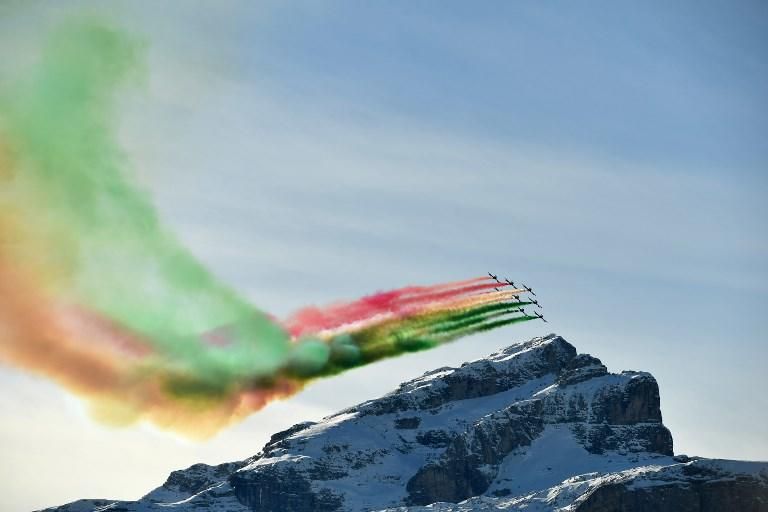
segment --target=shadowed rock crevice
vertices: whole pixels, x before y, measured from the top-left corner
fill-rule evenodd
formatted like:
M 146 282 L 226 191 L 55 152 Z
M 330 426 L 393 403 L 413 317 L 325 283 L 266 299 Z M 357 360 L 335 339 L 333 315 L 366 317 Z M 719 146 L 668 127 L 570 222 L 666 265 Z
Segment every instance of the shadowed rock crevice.
M 406 504 L 427 505 L 438 501 L 457 502 L 485 492 L 497 475 L 499 463 L 514 449 L 529 445 L 532 441 L 544 428 L 541 419 L 522 417 L 510 412 L 505 412 L 475 424 L 463 435 L 455 439 L 448 447 L 439 462 L 424 466 L 407 482 L 406 489 L 409 494 Z

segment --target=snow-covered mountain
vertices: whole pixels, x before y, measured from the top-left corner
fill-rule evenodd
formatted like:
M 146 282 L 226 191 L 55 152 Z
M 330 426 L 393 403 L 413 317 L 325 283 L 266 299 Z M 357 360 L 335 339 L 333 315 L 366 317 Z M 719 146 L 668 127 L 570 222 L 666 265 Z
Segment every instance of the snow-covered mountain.
M 522 343 L 457 368 L 439 368 L 401 385 L 392 393 L 342 411 L 319 422 L 305 422 L 272 436 L 260 453 L 244 461 L 212 466 L 200 464 L 172 473 L 165 483 L 136 502 L 83 500 L 49 510 L 73 512 L 90 511 L 284 511 L 305 512 L 376 510 L 419 511 L 511 510 L 645 511 L 650 510 L 712 511 L 717 510 L 768 511 L 768 463 L 745 462 L 674 457 L 672 436 L 662 422 L 658 385 L 651 375 L 640 371 L 611 374 L 597 358 L 581 353 L 559 336 L 551 335 Z

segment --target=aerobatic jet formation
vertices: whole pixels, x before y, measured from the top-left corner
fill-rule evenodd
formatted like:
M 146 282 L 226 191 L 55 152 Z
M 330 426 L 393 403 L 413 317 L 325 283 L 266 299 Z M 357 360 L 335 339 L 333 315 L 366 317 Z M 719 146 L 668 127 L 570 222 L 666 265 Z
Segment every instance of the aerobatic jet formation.
M 488 277 L 501 286 L 493 286 L 494 292 L 503 292 L 502 288 L 506 286 L 510 286 L 509 295 L 510 304 L 519 307 L 507 310 L 508 313 L 520 313 L 526 317 L 531 318 L 536 318 L 540 319 L 544 322 L 548 322 L 543 315 L 539 313 L 534 309 L 533 314 L 527 313 L 522 306 L 529 304 L 539 309 L 543 309 L 539 302 L 534 298 L 536 294 L 532 288 L 522 283 L 519 288 L 514 281 L 508 278 L 504 278 L 501 282 L 497 275 L 487 271 Z M 524 291 L 531 295 L 521 299 L 520 292 Z

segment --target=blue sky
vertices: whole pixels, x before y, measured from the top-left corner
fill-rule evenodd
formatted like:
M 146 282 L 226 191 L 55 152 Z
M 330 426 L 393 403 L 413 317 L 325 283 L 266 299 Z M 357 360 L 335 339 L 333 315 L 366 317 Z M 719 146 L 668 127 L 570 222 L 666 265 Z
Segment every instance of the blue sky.
M 85 496 L 132 498 L 162 482 L 169 471 L 194 463 L 241 459 L 257 452 L 271 432 L 381 394 L 431 368 L 480 357 L 513 342 L 554 331 L 605 362 L 611 370 L 647 370 L 660 381 L 663 418 L 673 432 L 676 452 L 718 457 L 768 460 L 768 224 L 768 95 L 768 6 L 758 2 L 640 2 L 485 2 L 481 6 L 467 2 L 227 2 L 214 7 L 198 2 L 166 2 L 164 9 L 149 1 L 112 4 L 108 11 L 88 2 L 12 4 L 0 10 L 1 81 L 33 59 L 43 31 L 73 12 L 93 11 L 145 39 L 148 53 L 147 83 L 126 93 L 120 113 L 120 140 L 164 217 L 198 256 L 260 307 L 281 315 L 310 303 L 323 303 L 411 283 L 432 283 L 493 271 L 534 285 L 549 321 L 488 333 L 428 352 L 388 361 L 315 384 L 296 398 L 273 406 L 200 446 L 145 428 L 114 430 L 91 423 L 78 402 L 44 381 L 11 369 L 0 369 L 0 382 L 18 392 L 2 394 L 0 445 L 10 462 L 0 469 L 2 497 L 10 508 L 29 509 Z
M 601 154 L 646 162 L 664 161 L 704 167 L 728 165 L 757 171 L 765 161 L 767 149 L 759 143 L 766 127 L 764 108 L 766 13 L 765 5 L 734 7 L 724 2 L 719 6 L 696 3 L 671 7 L 662 2 L 639 5 L 607 3 L 590 7 L 566 2 L 534 3 L 489 2 L 479 6 L 466 3 L 364 3 L 347 2 L 332 8 L 296 8 L 294 3 L 277 8 L 267 23 L 237 35 L 241 45 L 251 49 L 238 62 L 253 79 L 261 78 L 282 89 L 326 102 L 330 97 L 406 115 L 438 127 L 505 141 L 553 144 L 568 148 L 588 148 Z

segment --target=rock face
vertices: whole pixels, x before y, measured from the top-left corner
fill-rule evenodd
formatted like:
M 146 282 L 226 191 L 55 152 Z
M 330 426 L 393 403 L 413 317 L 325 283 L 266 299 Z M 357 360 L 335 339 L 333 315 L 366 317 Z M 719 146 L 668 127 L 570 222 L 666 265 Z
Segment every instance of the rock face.
M 528 512 L 559 511 L 600 512 L 716 512 L 723 511 L 758 512 L 768 510 L 768 463 L 702 459 L 675 459 L 672 464 L 664 466 L 654 465 L 642 466 L 618 472 L 608 473 L 593 472 L 571 477 L 555 486 L 521 496 L 509 497 L 476 496 L 459 504 L 439 503 L 426 507 L 403 507 L 387 510 L 391 512 L 451 512 L 517 510 Z
M 339 412 L 317 423 L 305 422 L 274 435 L 258 455 L 244 461 L 216 466 L 197 465 L 171 474 L 166 483 L 137 502 L 80 501 L 51 510 L 68 511 L 95 510 L 111 504 L 110 511 L 197 510 L 323 512 L 369 510 L 446 510 L 560 510 L 609 511 L 682 510 L 768 510 L 768 464 L 673 458 L 672 436 L 662 422 L 658 384 L 650 374 L 638 372 L 609 373 L 598 358 L 581 353 L 559 336 L 551 335 L 522 343 L 457 368 L 439 368 L 403 384 L 388 395 Z
M 702 461 L 676 467 L 669 467 L 635 477 L 628 475 L 626 480 L 601 486 L 584 498 L 578 509 L 584 512 L 606 512 L 618 510 L 629 512 L 638 512 L 650 510 L 662 510 L 672 503 L 677 511 L 721 511 L 725 510 L 760 511 L 768 508 L 768 475 L 763 464 L 762 474 L 760 466 L 743 463 L 735 471 L 727 471 L 728 461 Z

